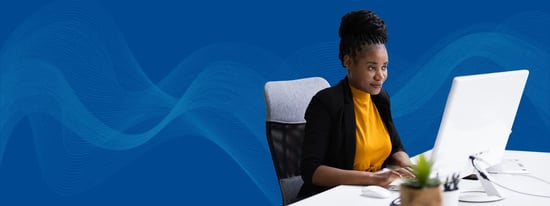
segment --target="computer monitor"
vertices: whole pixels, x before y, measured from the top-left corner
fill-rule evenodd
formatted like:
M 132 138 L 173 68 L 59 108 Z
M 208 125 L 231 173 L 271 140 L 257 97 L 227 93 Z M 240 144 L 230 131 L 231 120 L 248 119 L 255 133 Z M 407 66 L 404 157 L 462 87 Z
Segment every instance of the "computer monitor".
M 511 71 L 460 76 L 454 78 L 448 96 L 436 140 L 431 153 L 427 154 L 434 162 L 433 169 L 443 179 L 452 174 L 459 172 L 462 177 L 475 173 L 468 156 L 473 155 L 483 160 L 489 166 L 495 165 L 501 161 L 508 141 L 528 76 L 528 70 L 517 70 Z
M 481 158 L 490 165 L 494 165 L 500 162 L 508 141 L 527 79 L 529 73 L 527 69 L 483 74 L 460 76 L 454 78 L 450 89 L 437 136 L 430 156 L 434 162 L 434 170 L 448 174 L 453 172 L 462 171 L 470 165 L 468 156 L 473 155 Z

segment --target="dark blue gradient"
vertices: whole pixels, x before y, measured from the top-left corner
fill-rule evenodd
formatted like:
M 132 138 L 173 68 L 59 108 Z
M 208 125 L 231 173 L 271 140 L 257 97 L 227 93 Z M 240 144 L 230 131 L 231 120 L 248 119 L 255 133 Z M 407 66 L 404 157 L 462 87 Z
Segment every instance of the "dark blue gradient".
M 193 1 L 189 2 L 149 1 L 24 1 L 0 3 L 0 138 L 0 205 L 217 205 L 222 204 L 281 205 L 281 198 L 265 135 L 265 106 L 262 87 L 267 81 L 322 76 L 334 85 L 345 75 L 338 59 L 338 23 L 345 12 L 362 8 L 374 9 L 389 25 L 389 78 L 385 85 L 392 97 L 393 115 L 407 150 L 412 156 L 432 147 L 452 78 L 459 75 L 529 68 L 530 75 L 508 145 L 509 149 L 550 152 L 550 29 L 550 7 L 539 1 L 524 1 L 517 3 L 463 1 L 455 5 L 433 1 L 423 2 L 359 1 L 309 2 L 283 1 L 269 2 L 247 1 Z

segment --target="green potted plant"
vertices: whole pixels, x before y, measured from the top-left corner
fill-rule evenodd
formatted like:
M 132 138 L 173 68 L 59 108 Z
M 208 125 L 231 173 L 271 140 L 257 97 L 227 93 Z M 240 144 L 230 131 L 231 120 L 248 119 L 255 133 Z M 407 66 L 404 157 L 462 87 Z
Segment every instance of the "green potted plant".
M 439 178 L 432 176 L 432 170 L 433 162 L 429 160 L 422 154 L 418 156 L 416 163 L 411 166 L 412 172 L 416 178 L 406 178 L 401 185 L 400 188 L 401 206 L 442 206 L 442 197 L 441 182 Z

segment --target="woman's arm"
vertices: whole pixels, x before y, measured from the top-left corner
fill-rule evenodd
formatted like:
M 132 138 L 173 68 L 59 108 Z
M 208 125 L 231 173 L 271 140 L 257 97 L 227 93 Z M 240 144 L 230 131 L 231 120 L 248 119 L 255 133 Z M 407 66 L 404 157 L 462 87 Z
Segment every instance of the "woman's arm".
M 401 177 L 401 175 L 398 171 L 392 170 L 388 170 L 376 172 L 371 172 L 351 170 L 345 170 L 323 165 L 320 165 L 315 171 L 312 178 L 312 183 L 316 185 L 323 186 L 328 186 L 330 187 L 340 185 L 374 185 L 387 186 L 396 179 Z
M 395 152 L 391 157 L 391 161 L 389 163 L 390 165 L 399 167 L 406 168 L 411 166 L 411 163 L 410 158 L 406 152 L 402 151 L 397 151 L 399 152 Z

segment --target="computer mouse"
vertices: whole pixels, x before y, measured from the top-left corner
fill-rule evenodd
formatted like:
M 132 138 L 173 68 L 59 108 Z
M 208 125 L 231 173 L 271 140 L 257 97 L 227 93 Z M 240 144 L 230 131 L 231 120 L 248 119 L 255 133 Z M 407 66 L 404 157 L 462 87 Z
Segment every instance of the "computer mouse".
M 373 185 L 369 185 L 371 186 L 366 186 L 362 188 L 362 195 L 367 197 L 380 198 L 388 198 L 391 196 L 391 192 L 387 189 L 381 186 Z

